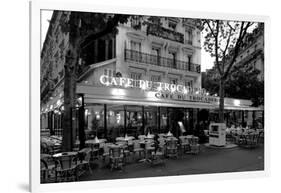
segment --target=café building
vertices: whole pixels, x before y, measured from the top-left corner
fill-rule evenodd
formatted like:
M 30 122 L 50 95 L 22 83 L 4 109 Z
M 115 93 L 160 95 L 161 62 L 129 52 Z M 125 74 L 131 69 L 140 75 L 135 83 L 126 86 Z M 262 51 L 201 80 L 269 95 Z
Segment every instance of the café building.
M 126 134 L 136 136 L 140 134 L 172 132 L 176 136 L 184 134 L 194 133 L 198 128 L 199 123 L 204 123 L 205 127 L 212 121 L 216 122 L 219 98 L 215 96 L 210 96 L 208 92 L 201 88 L 201 29 L 196 20 L 184 18 L 160 18 L 162 26 L 156 28 L 153 23 L 148 22 L 144 25 L 139 25 L 146 17 L 139 18 L 133 15 L 127 23 L 118 25 L 118 34 L 109 34 L 91 42 L 79 62 L 79 68 L 82 69 L 77 80 L 76 92 L 77 96 L 76 107 L 73 111 L 73 123 L 77 136 L 79 127 L 83 125 L 87 137 L 96 136 L 110 140 Z M 48 41 L 53 42 L 51 38 L 57 39 L 53 34 L 61 34 L 57 27 L 62 16 L 58 13 L 53 15 L 54 27 L 48 30 L 49 35 L 45 41 L 41 56 L 41 69 L 42 73 L 41 92 L 41 134 L 54 135 L 62 135 L 62 122 L 64 109 L 63 104 L 63 86 L 64 75 L 63 60 L 58 59 L 57 65 L 49 65 L 50 60 L 54 61 L 47 52 L 51 51 L 62 58 L 67 46 L 69 36 L 61 36 L 63 45 L 52 45 L 52 49 L 48 49 Z M 253 111 L 259 110 L 251 107 L 251 102 L 247 100 L 240 100 L 225 98 L 226 122 L 242 123 L 246 120 L 248 124 L 252 124 Z M 45 81 L 53 78 L 52 84 Z M 55 77 L 43 78 L 49 74 Z M 84 112 L 81 117 L 81 108 Z

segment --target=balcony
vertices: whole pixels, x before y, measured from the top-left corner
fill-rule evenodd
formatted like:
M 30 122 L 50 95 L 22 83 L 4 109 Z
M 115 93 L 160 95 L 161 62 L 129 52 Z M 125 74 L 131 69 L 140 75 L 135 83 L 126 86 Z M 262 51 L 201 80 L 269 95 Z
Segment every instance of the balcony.
M 156 24 L 153 24 L 149 23 L 147 29 L 147 35 L 151 35 L 156 36 L 161 38 L 166 39 L 177 42 L 182 43 L 184 43 L 184 35 L 178 32 L 176 32 L 172 30 L 165 28 L 162 27 Z
M 147 64 L 164 67 L 180 70 L 199 73 L 201 72 L 201 68 L 200 65 L 189 62 L 182 61 L 173 59 L 149 54 L 136 51 L 132 50 L 125 49 L 125 61 L 142 63 Z

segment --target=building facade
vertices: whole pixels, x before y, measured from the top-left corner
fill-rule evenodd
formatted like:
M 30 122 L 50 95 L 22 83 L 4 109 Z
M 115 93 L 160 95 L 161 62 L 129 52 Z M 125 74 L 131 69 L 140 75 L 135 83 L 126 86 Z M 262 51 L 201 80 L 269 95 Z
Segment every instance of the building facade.
M 259 80 L 264 80 L 264 27 L 263 23 L 259 23 L 255 29 L 250 33 L 249 33 L 245 36 L 245 40 L 241 50 L 236 60 L 235 66 L 241 66 L 246 69 L 249 67 L 252 67 L 260 71 L 259 76 Z
M 218 97 L 210 96 L 201 88 L 201 30 L 200 21 L 194 19 L 144 16 L 130 16 L 125 24 L 118 24 L 117 33 L 109 33 L 99 38 L 89 42 L 82 48 L 78 63 L 76 92 L 77 94 L 76 109 L 73 109 L 73 124 L 78 130 L 79 122 L 84 121 L 84 128 L 87 136 L 96 136 L 113 140 L 116 136 L 147 134 L 147 132 L 162 133 L 170 131 L 177 136 L 183 133 L 193 133 L 199 121 L 208 121 L 208 117 L 200 115 L 205 114 L 199 112 L 203 109 L 215 109 L 218 105 Z M 63 86 L 65 57 L 68 46 L 69 36 L 61 30 L 60 24 L 67 21 L 71 12 L 54 12 L 41 55 L 41 130 L 54 135 L 60 135 L 62 130 L 63 102 Z M 234 100 L 228 99 L 225 104 L 239 108 L 250 106 L 249 101 L 241 100 L 237 106 Z M 83 107 L 83 117 L 79 116 L 79 110 Z

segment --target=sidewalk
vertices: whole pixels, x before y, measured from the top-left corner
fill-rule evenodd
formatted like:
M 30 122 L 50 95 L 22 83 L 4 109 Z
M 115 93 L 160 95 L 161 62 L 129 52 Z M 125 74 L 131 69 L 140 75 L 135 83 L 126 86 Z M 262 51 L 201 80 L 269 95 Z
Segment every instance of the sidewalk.
M 134 163 L 128 164 L 124 167 L 123 171 L 117 170 L 110 171 L 110 169 L 101 167 L 101 163 L 96 163 L 100 166 L 93 167 L 93 173 L 84 175 L 80 177 L 80 181 L 97 180 L 116 179 L 133 178 L 144 177 L 167 176 L 179 175 L 200 174 L 230 172 L 264 170 L 264 148 L 263 146 L 253 149 L 245 149 L 238 147 L 229 149 L 209 148 L 202 145 L 201 148 L 201 152 L 197 155 L 184 155 L 182 158 L 180 155 L 178 159 L 165 159 L 165 165 L 160 165 L 152 166 L 147 163 Z

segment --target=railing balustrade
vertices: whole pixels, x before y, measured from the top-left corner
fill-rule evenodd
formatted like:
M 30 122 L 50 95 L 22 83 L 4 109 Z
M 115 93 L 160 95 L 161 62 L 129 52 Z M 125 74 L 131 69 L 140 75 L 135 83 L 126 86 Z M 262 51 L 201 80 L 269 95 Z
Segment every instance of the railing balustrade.
M 173 59 L 145 53 L 136 51 L 134 50 L 125 49 L 125 61 L 131 61 L 139 63 L 149 64 L 159 66 L 175 69 L 187 71 L 200 73 L 201 72 L 201 68 L 200 65 L 189 62 L 182 61 Z

